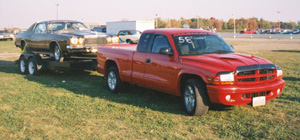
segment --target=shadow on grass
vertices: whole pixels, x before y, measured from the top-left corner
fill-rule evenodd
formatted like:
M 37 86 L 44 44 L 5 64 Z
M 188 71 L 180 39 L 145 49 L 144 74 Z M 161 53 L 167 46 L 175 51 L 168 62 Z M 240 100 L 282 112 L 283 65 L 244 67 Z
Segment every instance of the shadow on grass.
M 156 111 L 165 112 L 176 114 L 186 115 L 183 103 L 182 98 L 157 91 L 129 84 L 124 84 L 123 93 L 116 94 L 109 92 L 106 86 L 106 83 L 102 76 L 95 71 L 86 71 L 83 70 L 79 71 L 41 71 L 39 76 L 35 76 L 27 75 L 24 78 L 30 81 L 40 83 L 47 87 L 63 88 L 67 90 L 76 94 L 82 95 L 86 95 L 95 98 L 100 98 L 119 103 L 124 104 L 136 106 L 138 107 L 151 109 Z M 20 74 L 18 66 L 15 62 L 7 61 L 0 61 L 0 71 L 7 73 Z M 231 109 L 230 107 L 219 105 L 212 105 L 211 110 L 219 111 L 223 111 Z
M 274 52 L 287 52 L 296 53 L 300 53 L 300 50 L 271 50 Z
M 284 80 L 291 81 L 300 81 L 300 78 L 292 77 L 283 77 Z

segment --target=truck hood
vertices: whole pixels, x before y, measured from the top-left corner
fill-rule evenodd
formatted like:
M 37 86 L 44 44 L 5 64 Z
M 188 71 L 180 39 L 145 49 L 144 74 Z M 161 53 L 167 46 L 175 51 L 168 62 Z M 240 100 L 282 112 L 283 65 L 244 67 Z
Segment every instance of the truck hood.
M 65 36 L 69 36 L 70 37 L 74 36 L 78 37 L 93 38 L 101 37 L 105 37 L 109 36 L 104 33 L 101 33 L 89 31 L 88 30 L 86 31 L 60 31 L 55 33 Z
M 257 57 L 250 55 L 235 53 L 230 53 L 226 54 L 206 54 L 198 56 L 181 56 L 182 63 L 189 63 L 191 64 L 197 62 L 196 65 L 202 66 L 200 65 L 210 66 L 218 69 L 224 71 L 235 71 L 237 67 L 242 66 L 252 65 L 259 64 L 272 64 L 271 62 L 265 59 Z

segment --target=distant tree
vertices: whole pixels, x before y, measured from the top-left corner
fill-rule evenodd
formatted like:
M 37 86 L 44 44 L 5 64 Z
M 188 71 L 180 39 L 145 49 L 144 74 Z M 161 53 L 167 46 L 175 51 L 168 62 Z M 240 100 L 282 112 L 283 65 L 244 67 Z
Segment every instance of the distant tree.
M 223 22 L 222 29 L 224 30 L 228 29 L 228 25 L 227 22 Z
M 166 28 L 167 23 L 165 23 L 167 22 L 161 19 L 162 18 L 157 18 L 157 24 L 158 28 Z

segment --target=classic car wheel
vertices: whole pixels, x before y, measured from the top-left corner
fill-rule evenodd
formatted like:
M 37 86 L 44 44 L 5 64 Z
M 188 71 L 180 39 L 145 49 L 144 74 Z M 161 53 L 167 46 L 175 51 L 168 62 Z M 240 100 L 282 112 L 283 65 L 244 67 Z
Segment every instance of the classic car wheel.
M 206 90 L 205 85 L 202 81 L 195 79 L 188 79 L 185 83 L 182 91 L 184 102 L 185 108 L 188 114 L 192 116 L 199 116 L 204 114 L 207 113 L 207 112 L 209 108 L 209 99 Z
M 61 50 L 57 44 L 56 44 L 54 48 L 53 54 L 55 61 L 60 62 L 62 62 L 64 57 L 63 58 L 63 54 Z
M 112 93 L 116 93 L 119 92 L 121 85 L 121 83 L 117 67 L 115 66 L 111 66 L 110 68 L 109 66 L 106 76 L 106 80 L 109 91 L 114 92 Z
M 30 58 L 28 61 L 28 71 L 30 75 L 38 75 L 39 72 L 38 72 L 36 60 L 34 58 Z
M 27 74 L 28 71 L 26 65 L 26 60 L 24 56 L 22 56 L 21 58 L 20 56 L 19 62 L 19 66 L 21 74 Z

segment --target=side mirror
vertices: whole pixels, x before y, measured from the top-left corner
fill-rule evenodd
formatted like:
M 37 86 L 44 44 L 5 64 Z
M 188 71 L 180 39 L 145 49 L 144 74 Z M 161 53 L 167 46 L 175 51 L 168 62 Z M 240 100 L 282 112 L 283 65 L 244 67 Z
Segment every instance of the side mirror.
M 173 52 L 170 48 L 166 47 L 164 47 L 159 50 L 159 54 L 163 54 L 171 56 L 175 54 Z
M 232 45 L 229 46 L 234 50 L 234 46 Z

